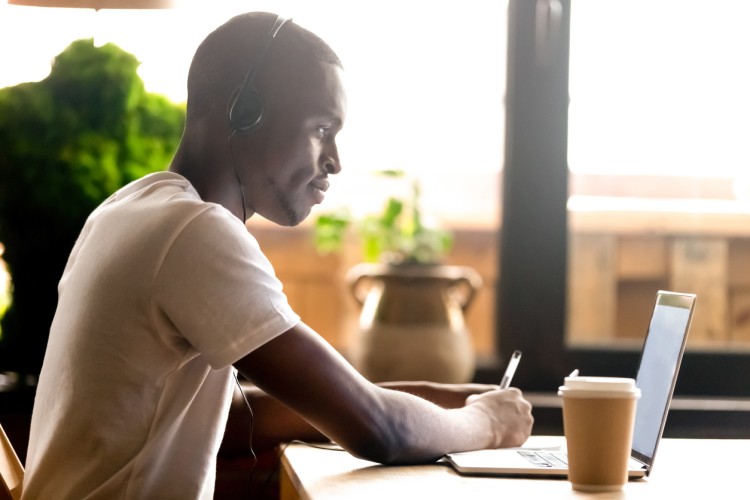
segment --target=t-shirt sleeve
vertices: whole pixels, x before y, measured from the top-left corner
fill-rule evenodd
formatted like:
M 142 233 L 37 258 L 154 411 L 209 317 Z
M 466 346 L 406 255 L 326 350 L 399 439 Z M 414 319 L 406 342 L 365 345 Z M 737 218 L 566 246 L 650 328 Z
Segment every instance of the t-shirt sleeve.
M 238 220 L 220 207 L 212 207 L 198 213 L 178 232 L 165 254 L 154 287 L 155 304 L 193 348 L 206 357 L 213 368 L 218 369 L 230 364 L 297 324 L 300 319 L 290 306 L 270 262 L 262 252 L 257 241 Z

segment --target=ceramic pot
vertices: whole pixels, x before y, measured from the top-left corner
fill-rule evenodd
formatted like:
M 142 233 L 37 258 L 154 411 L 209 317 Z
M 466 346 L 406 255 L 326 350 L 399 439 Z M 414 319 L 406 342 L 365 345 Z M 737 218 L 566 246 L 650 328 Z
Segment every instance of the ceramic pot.
M 347 279 L 353 295 L 361 306 L 360 320 L 351 351 L 353 365 L 372 382 L 403 380 L 424 380 L 446 383 L 464 383 L 472 380 L 475 369 L 475 356 L 470 334 L 465 324 L 464 316 L 482 282 L 478 273 L 469 267 L 432 264 L 387 265 L 383 264 L 358 264 L 349 271 Z

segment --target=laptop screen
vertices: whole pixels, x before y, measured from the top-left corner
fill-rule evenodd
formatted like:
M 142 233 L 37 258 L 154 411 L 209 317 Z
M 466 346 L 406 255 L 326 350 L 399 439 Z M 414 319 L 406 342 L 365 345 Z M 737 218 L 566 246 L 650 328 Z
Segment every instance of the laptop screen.
M 637 406 L 633 438 L 633 456 L 650 467 L 657 447 L 662 434 L 684 350 L 695 301 L 695 295 L 659 291 L 657 295 L 656 302 L 643 349 L 636 379 L 636 384 L 642 394 Z

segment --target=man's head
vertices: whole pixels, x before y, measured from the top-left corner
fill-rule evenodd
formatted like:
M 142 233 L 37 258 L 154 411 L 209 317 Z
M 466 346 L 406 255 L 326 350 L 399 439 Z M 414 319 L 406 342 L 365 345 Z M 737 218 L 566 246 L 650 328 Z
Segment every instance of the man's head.
M 329 46 L 314 34 L 289 21 L 279 27 L 278 16 L 265 13 L 250 13 L 236 16 L 210 34 L 196 50 L 188 79 L 187 131 L 194 140 L 197 132 L 210 140 L 213 148 L 228 150 L 231 164 L 212 168 L 235 168 L 243 188 L 246 208 L 282 225 L 296 225 L 308 215 L 313 204 L 320 203 L 328 183 L 327 176 L 341 171 L 335 137 L 343 125 L 346 104 L 341 77 L 341 63 Z M 262 101 L 262 119 L 259 124 L 247 127 L 249 110 L 247 93 Z M 223 170 L 215 178 L 227 179 Z

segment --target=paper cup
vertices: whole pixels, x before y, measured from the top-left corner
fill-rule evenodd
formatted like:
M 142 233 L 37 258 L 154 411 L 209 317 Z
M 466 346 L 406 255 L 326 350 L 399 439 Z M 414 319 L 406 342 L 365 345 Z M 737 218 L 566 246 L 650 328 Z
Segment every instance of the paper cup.
M 630 457 L 636 405 L 640 392 L 633 379 L 610 377 L 568 377 L 558 393 L 563 399 L 563 416 L 564 432 L 567 444 L 568 464 L 569 469 L 568 476 L 574 490 L 584 491 L 614 491 L 622 489 L 628 478 L 628 462 Z

